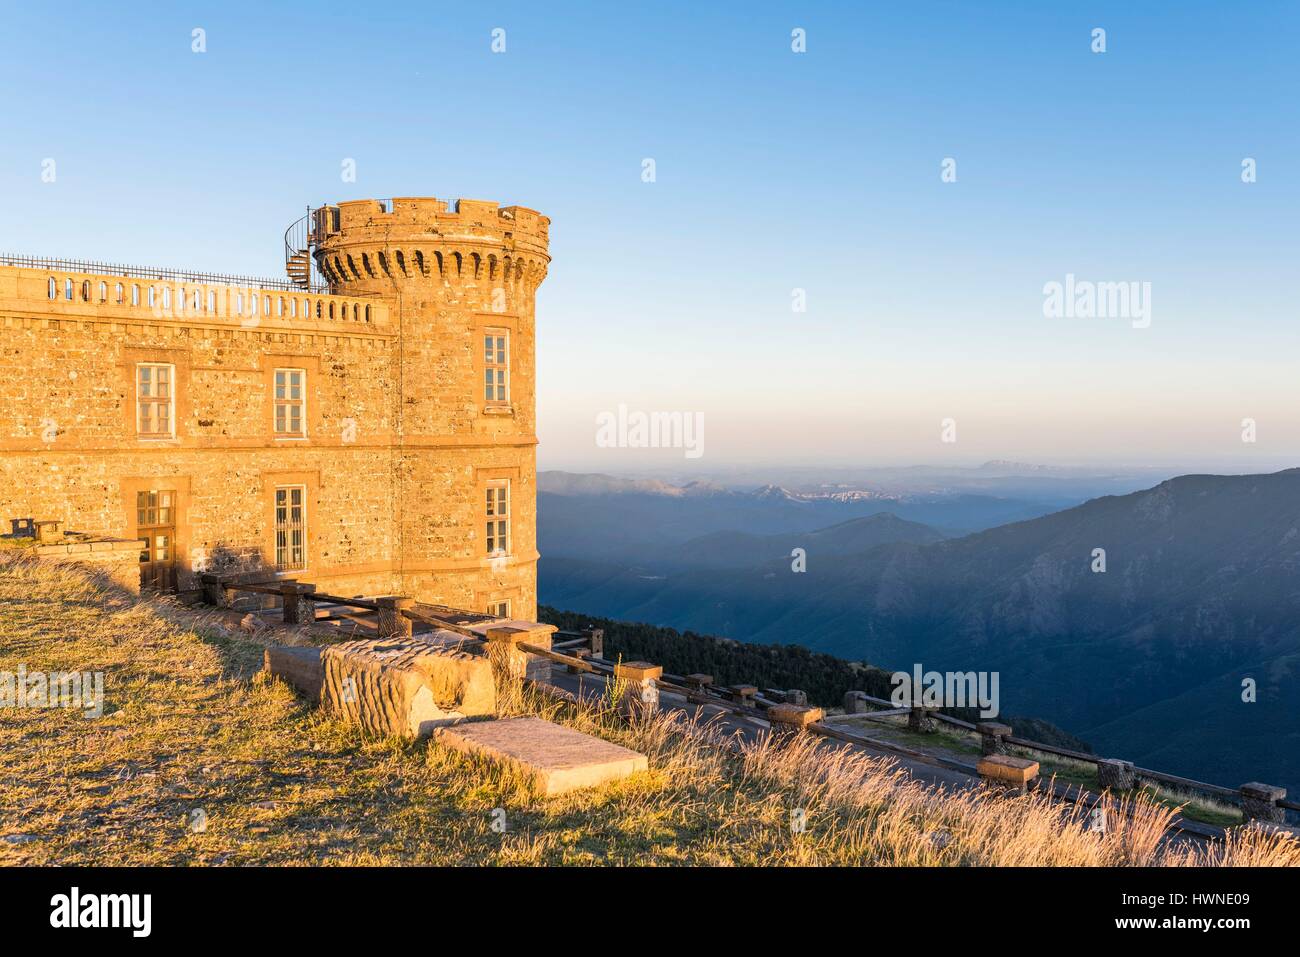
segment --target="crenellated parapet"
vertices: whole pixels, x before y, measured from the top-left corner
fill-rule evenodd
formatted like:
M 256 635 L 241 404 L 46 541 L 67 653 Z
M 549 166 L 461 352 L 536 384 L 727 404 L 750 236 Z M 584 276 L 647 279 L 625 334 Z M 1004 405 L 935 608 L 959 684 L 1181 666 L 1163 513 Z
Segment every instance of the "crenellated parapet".
M 431 198 L 396 198 L 389 200 L 358 200 L 322 207 L 314 211 L 310 239 L 317 266 L 336 292 L 353 289 L 385 293 L 415 284 L 478 292 L 474 297 L 502 308 L 501 297 L 511 311 L 522 311 L 547 273 L 549 218 L 522 206 L 501 207 L 490 201 L 460 200 L 450 209 L 447 201 Z

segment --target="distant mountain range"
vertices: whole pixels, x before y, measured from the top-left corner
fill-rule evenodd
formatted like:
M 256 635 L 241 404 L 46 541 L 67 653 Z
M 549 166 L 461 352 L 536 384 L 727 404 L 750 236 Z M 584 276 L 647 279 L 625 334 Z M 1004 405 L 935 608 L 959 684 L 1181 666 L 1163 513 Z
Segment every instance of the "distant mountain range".
M 952 495 L 843 500 L 778 489 L 657 492 L 640 489 L 586 494 L 544 492 L 539 498 L 541 600 L 552 606 L 760 642 L 790 643 L 887 667 L 1000 671 L 1003 710 L 1039 715 L 1090 741 L 1103 753 L 1231 786 L 1253 779 L 1300 787 L 1300 503 L 1300 469 L 1266 475 L 1235 476 L 1187 475 L 1132 494 L 1099 497 L 1077 506 L 955 537 L 961 522 L 1045 506 L 986 496 Z M 806 549 L 807 572 L 792 572 L 790 550 Z M 1257 702 L 1242 702 L 1242 682 L 1249 677 L 1257 684 Z M 1098 548 L 1105 550 L 1106 571 L 1092 571 Z M 806 523 L 835 516 L 815 530 Z

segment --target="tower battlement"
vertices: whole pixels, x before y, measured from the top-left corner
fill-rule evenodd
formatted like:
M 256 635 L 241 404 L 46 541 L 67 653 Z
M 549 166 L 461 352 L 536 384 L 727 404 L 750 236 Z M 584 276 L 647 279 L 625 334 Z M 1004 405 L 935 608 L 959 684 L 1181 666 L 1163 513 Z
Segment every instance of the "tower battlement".
M 531 294 L 545 277 L 548 262 L 549 219 L 534 210 L 519 206 L 500 207 L 494 202 L 462 199 L 453 204 L 433 197 L 405 197 L 388 200 L 356 200 L 320 207 L 313 212 L 310 237 L 311 249 L 319 269 L 335 292 L 349 290 L 388 291 L 394 284 L 433 278 L 442 287 L 474 285 L 484 289 L 502 289 L 513 300 Z

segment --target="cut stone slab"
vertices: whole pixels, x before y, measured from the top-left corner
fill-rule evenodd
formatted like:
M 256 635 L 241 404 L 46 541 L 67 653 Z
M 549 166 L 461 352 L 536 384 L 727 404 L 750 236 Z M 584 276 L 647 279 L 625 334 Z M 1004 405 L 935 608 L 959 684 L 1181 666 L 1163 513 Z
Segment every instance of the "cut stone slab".
M 269 646 L 264 650 L 264 670 L 284 680 L 313 701 L 319 701 L 324 678 L 320 647 Z
M 981 778 L 1008 785 L 1022 787 L 1039 775 L 1039 762 L 1007 755 L 995 754 L 982 757 L 977 766 L 977 771 Z
M 618 745 L 536 717 L 523 717 L 470 723 L 435 730 L 435 740 L 463 753 L 480 755 L 493 762 L 513 767 L 530 776 L 537 791 L 543 795 L 552 796 L 625 778 L 649 766 L 644 755 Z
M 496 690 L 490 663 L 482 656 L 444 648 L 417 639 L 398 637 L 394 638 L 356 640 L 326 647 L 322 652 L 323 682 L 320 705 L 326 710 L 341 715 L 375 734 L 423 737 L 439 727 L 472 718 L 496 714 Z

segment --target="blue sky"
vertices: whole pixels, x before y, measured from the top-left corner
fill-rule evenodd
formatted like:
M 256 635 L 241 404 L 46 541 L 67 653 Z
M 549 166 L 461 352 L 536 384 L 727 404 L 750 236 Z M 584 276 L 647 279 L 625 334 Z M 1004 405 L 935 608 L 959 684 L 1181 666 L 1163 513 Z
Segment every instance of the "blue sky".
M 1049 462 L 1175 464 L 1238 471 L 1300 463 L 1300 338 L 1295 291 L 1300 214 L 1300 3 L 1055 3 L 471 5 L 391 4 L 169 4 L 117 10 L 92 4 L 5 5 L 0 70 L 8 93 L 0 155 L 0 248 L 18 252 L 279 276 L 283 228 L 309 204 L 370 196 L 472 197 L 531 206 L 552 217 L 552 267 L 537 306 L 541 465 L 626 471 L 670 461 L 702 471 L 732 463 L 879 464 L 1013 458 Z M 702 413 L 706 455 L 594 447 L 595 416 L 622 403 L 634 409 Z M 1120 318 L 1045 318 L 1043 285 L 1066 278 L 1151 283 L 1150 328 Z M 940 443 L 940 419 L 956 419 L 958 442 Z M 1258 442 L 1241 443 L 1241 419 L 1257 420 Z M 207 53 L 190 52 L 193 28 L 207 30 Z M 356 159 L 357 183 L 340 181 L 343 159 Z M 41 162 L 56 159 L 57 182 L 41 183 Z M 791 52 L 793 28 L 806 30 L 807 53 Z M 1257 161 L 1257 183 L 1240 181 L 1245 157 Z M 506 30 L 506 53 L 491 52 L 491 30 Z M 941 182 L 941 162 L 956 159 L 957 182 Z M 1106 29 L 1106 53 L 1090 50 L 1095 27 Z M 807 312 L 791 310 L 793 289 L 806 290 Z M 642 159 L 655 159 L 656 182 L 642 182 Z

